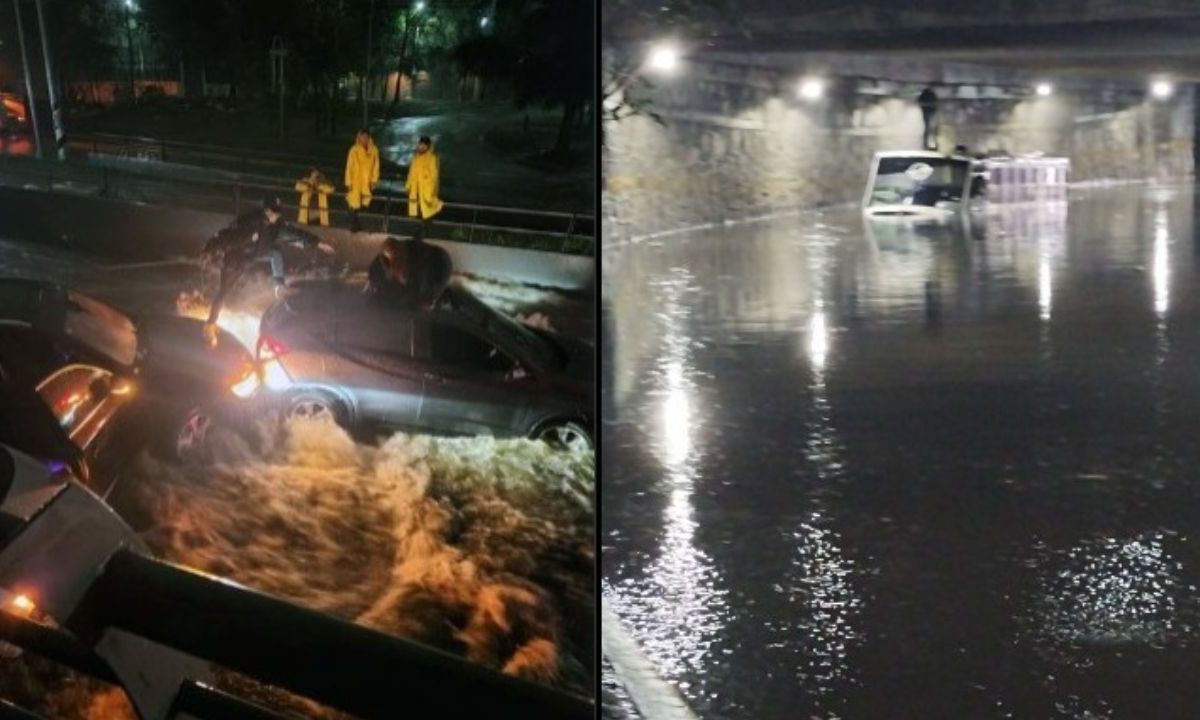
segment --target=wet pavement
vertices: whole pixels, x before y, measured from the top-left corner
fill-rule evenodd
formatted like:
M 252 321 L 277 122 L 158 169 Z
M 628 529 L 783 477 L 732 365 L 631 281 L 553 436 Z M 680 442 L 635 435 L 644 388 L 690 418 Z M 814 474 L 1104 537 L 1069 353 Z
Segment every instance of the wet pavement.
M 854 209 L 628 243 L 605 252 L 603 270 L 602 574 L 604 592 L 664 677 L 677 684 L 701 718 L 868 718 L 1193 717 L 1200 714 L 1200 590 L 1200 304 L 1193 188 L 1136 186 L 1073 190 L 1069 202 L 994 208 L 967 228 L 879 223 L 866 227 Z

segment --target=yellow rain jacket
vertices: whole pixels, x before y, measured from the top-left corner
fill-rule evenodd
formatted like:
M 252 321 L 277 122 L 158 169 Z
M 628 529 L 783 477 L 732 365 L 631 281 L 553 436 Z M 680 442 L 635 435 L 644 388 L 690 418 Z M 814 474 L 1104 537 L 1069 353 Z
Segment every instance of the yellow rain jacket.
M 355 210 L 368 206 L 371 200 L 371 191 L 380 179 L 380 166 L 378 149 L 373 141 L 369 141 L 366 150 L 356 141 L 348 152 L 345 171 L 345 183 L 347 190 L 347 201 L 350 207 Z
M 294 187 L 300 195 L 298 214 L 298 222 L 304 224 L 309 222 L 311 199 L 315 193 L 318 198 L 320 225 L 329 226 L 329 218 L 327 196 L 336 189 L 319 171 L 314 171 L 297 182 Z
M 408 214 L 413 217 L 430 218 L 437 214 L 444 206 L 438 196 L 439 188 L 439 162 L 435 152 L 431 149 L 423 154 L 414 153 L 406 182 L 409 202 Z

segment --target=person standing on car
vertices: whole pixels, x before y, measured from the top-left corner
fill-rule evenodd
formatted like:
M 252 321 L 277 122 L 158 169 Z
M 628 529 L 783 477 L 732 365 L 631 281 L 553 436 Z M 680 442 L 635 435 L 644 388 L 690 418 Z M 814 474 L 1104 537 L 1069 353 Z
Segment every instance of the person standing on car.
M 440 246 L 424 241 L 419 237 L 407 244 L 408 272 L 413 284 L 418 305 L 423 309 L 431 309 L 448 286 L 453 270 L 452 260 L 448 252 Z
M 416 296 L 408 282 L 408 255 L 404 243 L 393 237 L 387 237 L 384 242 L 379 253 L 368 268 L 368 281 L 364 293 L 383 303 L 404 308 L 416 309 Z
M 328 254 L 333 254 L 334 250 L 332 246 L 319 240 L 316 236 L 289 226 L 283 219 L 283 206 L 277 197 L 264 202 L 262 208 L 250 211 L 237 218 L 233 224 L 217 235 L 206 250 L 220 256 L 220 277 L 218 289 L 213 299 L 204 331 L 210 343 L 214 343 L 217 335 L 216 326 L 225 298 L 252 264 L 264 261 L 269 262 L 277 296 L 283 296 L 286 287 L 284 259 L 277 243 L 281 241 L 310 248 L 315 247 Z
M 366 129 L 359 129 L 355 142 L 350 149 L 347 156 L 344 179 L 347 192 L 347 201 L 352 213 L 351 232 L 360 232 L 359 210 L 369 206 L 372 192 L 378 183 L 380 176 L 380 162 L 378 149 Z
M 412 159 L 405 185 L 408 195 L 408 208 L 409 216 L 419 218 L 420 226 L 417 238 L 422 239 L 427 237 L 429 220 L 441 211 L 443 204 L 439 197 L 440 173 L 439 160 L 432 147 L 432 140 L 427 136 L 421 136 L 416 151 Z

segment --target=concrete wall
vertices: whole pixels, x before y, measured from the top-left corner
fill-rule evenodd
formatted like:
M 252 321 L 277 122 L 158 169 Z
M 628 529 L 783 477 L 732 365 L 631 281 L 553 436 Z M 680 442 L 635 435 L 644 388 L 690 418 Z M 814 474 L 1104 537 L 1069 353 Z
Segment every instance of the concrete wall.
M 753 57 L 744 62 L 692 61 L 678 78 L 660 83 L 653 91 L 653 109 L 663 117 L 664 125 L 639 115 L 605 127 L 602 209 L 605 241 L 692 224 L 748 216 L 788 208 L 857 201 L 861 196 L 874 151 L 919 148 L 923 122 L 915 98 L 924 82 L 940 83 L 940 145 L 948 149 L 959 143 L 975 149 L 1002 148 L 1015 153 L 1039 151 L 1072 158 L 1072 180 L 1186 177 L 1192 172 L 1192 89 L 1180 86 L 1168 101 L 1148 100 L 1142 92 L 1099 86 L 1062 87 L 1049 98 L 1031 94 L 1032 79 L 1007 75 L 1003 71 L 954 66 L 904 66 L 900 81 L 867 79 L 872 68 L 882 77 L 896 77 L 895 62 L 858 58 L 844 64 L 855 77 L 829 75 L 826 96 L 818 102 L 802 102 L 796 95 L 799 72 L 756 64 Z M 991 84 L 970 85 L 972 75 Z
M 142 262 L 197 255 L 206 240 L 232 220 L 229 215 L 27 189 L 0 188 L 0 238 L 42 243 L 92 255 L 102 262 Z M 447 241 L 439 241 L 451 254 L 456 270 L 490 278 L 590 294 L 595 286 L 595 266 L 593 258 Z M 364 270 L 376 253 L 385 235 L 373 233 L 353 234 L 343 229 L 308 227 L 337 248 L 339 261 Z

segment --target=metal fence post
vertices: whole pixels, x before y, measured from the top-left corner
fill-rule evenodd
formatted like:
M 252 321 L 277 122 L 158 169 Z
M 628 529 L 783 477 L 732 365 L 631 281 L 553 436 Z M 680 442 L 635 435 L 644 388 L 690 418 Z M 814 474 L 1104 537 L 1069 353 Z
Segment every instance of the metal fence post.
M 560 246 L 560 252 L 565 252 L 571 240 L 576 222 L 577 215 L 576 213 L 572 213 L 565 236 Z
M 383 229 L 385 234 L 390 234 L 390 205 L 391 199 L 390 195 L 385 195 L 385 208 Z
M 479 208 L 475 207 L 472 212 L 472 221 L 471 225 L 469 229 L 468 242 L 469 243 L 473 242 L 473 235 L 475 227 L 477 223 L 478 209 Z

